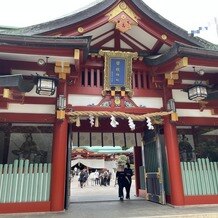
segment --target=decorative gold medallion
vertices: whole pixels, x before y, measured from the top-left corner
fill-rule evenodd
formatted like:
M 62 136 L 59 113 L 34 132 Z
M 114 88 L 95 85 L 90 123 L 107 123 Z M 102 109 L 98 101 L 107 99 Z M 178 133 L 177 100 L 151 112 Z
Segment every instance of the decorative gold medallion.
M 120 97 L 118 97 L 116 96 L 114 100 L 116 106 L 120 106 L 121 104 L 121 102 Z
M 82 27 L 78 27 L 77 31 L 80 33 L 83 33 L 84 32 L 84 28 Z

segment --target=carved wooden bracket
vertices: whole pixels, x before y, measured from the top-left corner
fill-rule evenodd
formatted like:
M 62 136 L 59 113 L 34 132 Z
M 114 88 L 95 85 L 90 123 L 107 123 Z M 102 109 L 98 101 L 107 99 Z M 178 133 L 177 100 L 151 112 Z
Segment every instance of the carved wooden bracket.
M 81 57 L 80 59 L 81 53 L 79 49 L 74 49 L 74 55 L 75 67 L 77 74 L 80 70 L 80 63 Z
M 59 79 L 63 79 L 66 80 L 66 75 L 69 74 L 70 74 L 70 63 L 68 62 L 56 62 L 55 69 L 55 73 L 59 74 Z
M 174 85 L 174 81 L 179 79 L 179 70 L 187 66 L 188 66 L 188 58 L 186 57 L 181 58 L 180 60 L 176 61 L 176 64 L 173 70 L 169 72 L 166 72 L 165 75 L 165 79 L 167 79 L 167 85 Z

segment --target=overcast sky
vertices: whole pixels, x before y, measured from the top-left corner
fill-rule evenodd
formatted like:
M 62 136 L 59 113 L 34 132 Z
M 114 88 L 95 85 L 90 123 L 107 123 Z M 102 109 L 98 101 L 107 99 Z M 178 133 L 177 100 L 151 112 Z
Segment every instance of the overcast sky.
M 216 29 L 215 17 L 218 21 L 218 0 L 209 0 L 205 1 L 201 0 L 185 0 L 181 1 L 177 0 L 143 0 L 146 4 L 158 13 L 167 19 L 190 32 L 192 30 L 197 30 L 200 26 L 204 27 L 208 27 L 208 30 L 202 30 L 199 36 L 208 40 L 214 43 L 218 44 L 218 33 Z M 28 0 L 1 0 L 0 26 L 22 27 L 36 24 L 52 20 L 71 14 L 77 10 L 78 10 L 96 2 L 96 0 Z

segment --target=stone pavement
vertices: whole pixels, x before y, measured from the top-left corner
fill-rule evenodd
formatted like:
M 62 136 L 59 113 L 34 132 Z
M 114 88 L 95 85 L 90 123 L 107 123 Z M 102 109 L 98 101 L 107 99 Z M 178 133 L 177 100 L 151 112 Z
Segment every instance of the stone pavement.
M 16 217 L 33 218 L 54 218 L 58 217 L 69 218 L 133 218 L 191 218 L 218 218 L 218 205 L 191 206 L 179 207 L 173 207 L 169 205 L 162 205 L 150 202 L 144 199 L 135 197 L 134 194 L 134 181 L 133 184 L 132 191 L 131 200 L 124 200 L 124 202 L 119 202 L 117 195 L 117 187 L 114 186 L 114 182 L 113 180 L 111 186 L 106 187 L 104 186 L 92 186 L 90 183 L 81 189 L 78 184 L 77 180 L 74 180 L 71 187 L 71 203 L 68 210 L 63 212 L 55 213 L 41 213 L 21 214 L 17 214 L 1 215 L 0 218 Z

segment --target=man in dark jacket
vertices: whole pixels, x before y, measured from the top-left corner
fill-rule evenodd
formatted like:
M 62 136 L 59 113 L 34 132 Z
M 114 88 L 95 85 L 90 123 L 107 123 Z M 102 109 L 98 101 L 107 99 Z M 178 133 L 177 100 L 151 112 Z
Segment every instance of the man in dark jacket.
M 125 183 L 126 195 L 126 199 L 130 199 L 130 191 L 132 180 L 133 172 L 131 168 L 130 169 L 130 164 L 128 163 L 125 165 L 128 166 L 124 169 L 125 179 Z
M 123 201 L 124 196 L 123 191 L 124 186 L 125 188 L 125 178 L 124 167 L 120 167 L 116 173 L 116 177 L 118 185 L 118 194 L 121 201 Z

